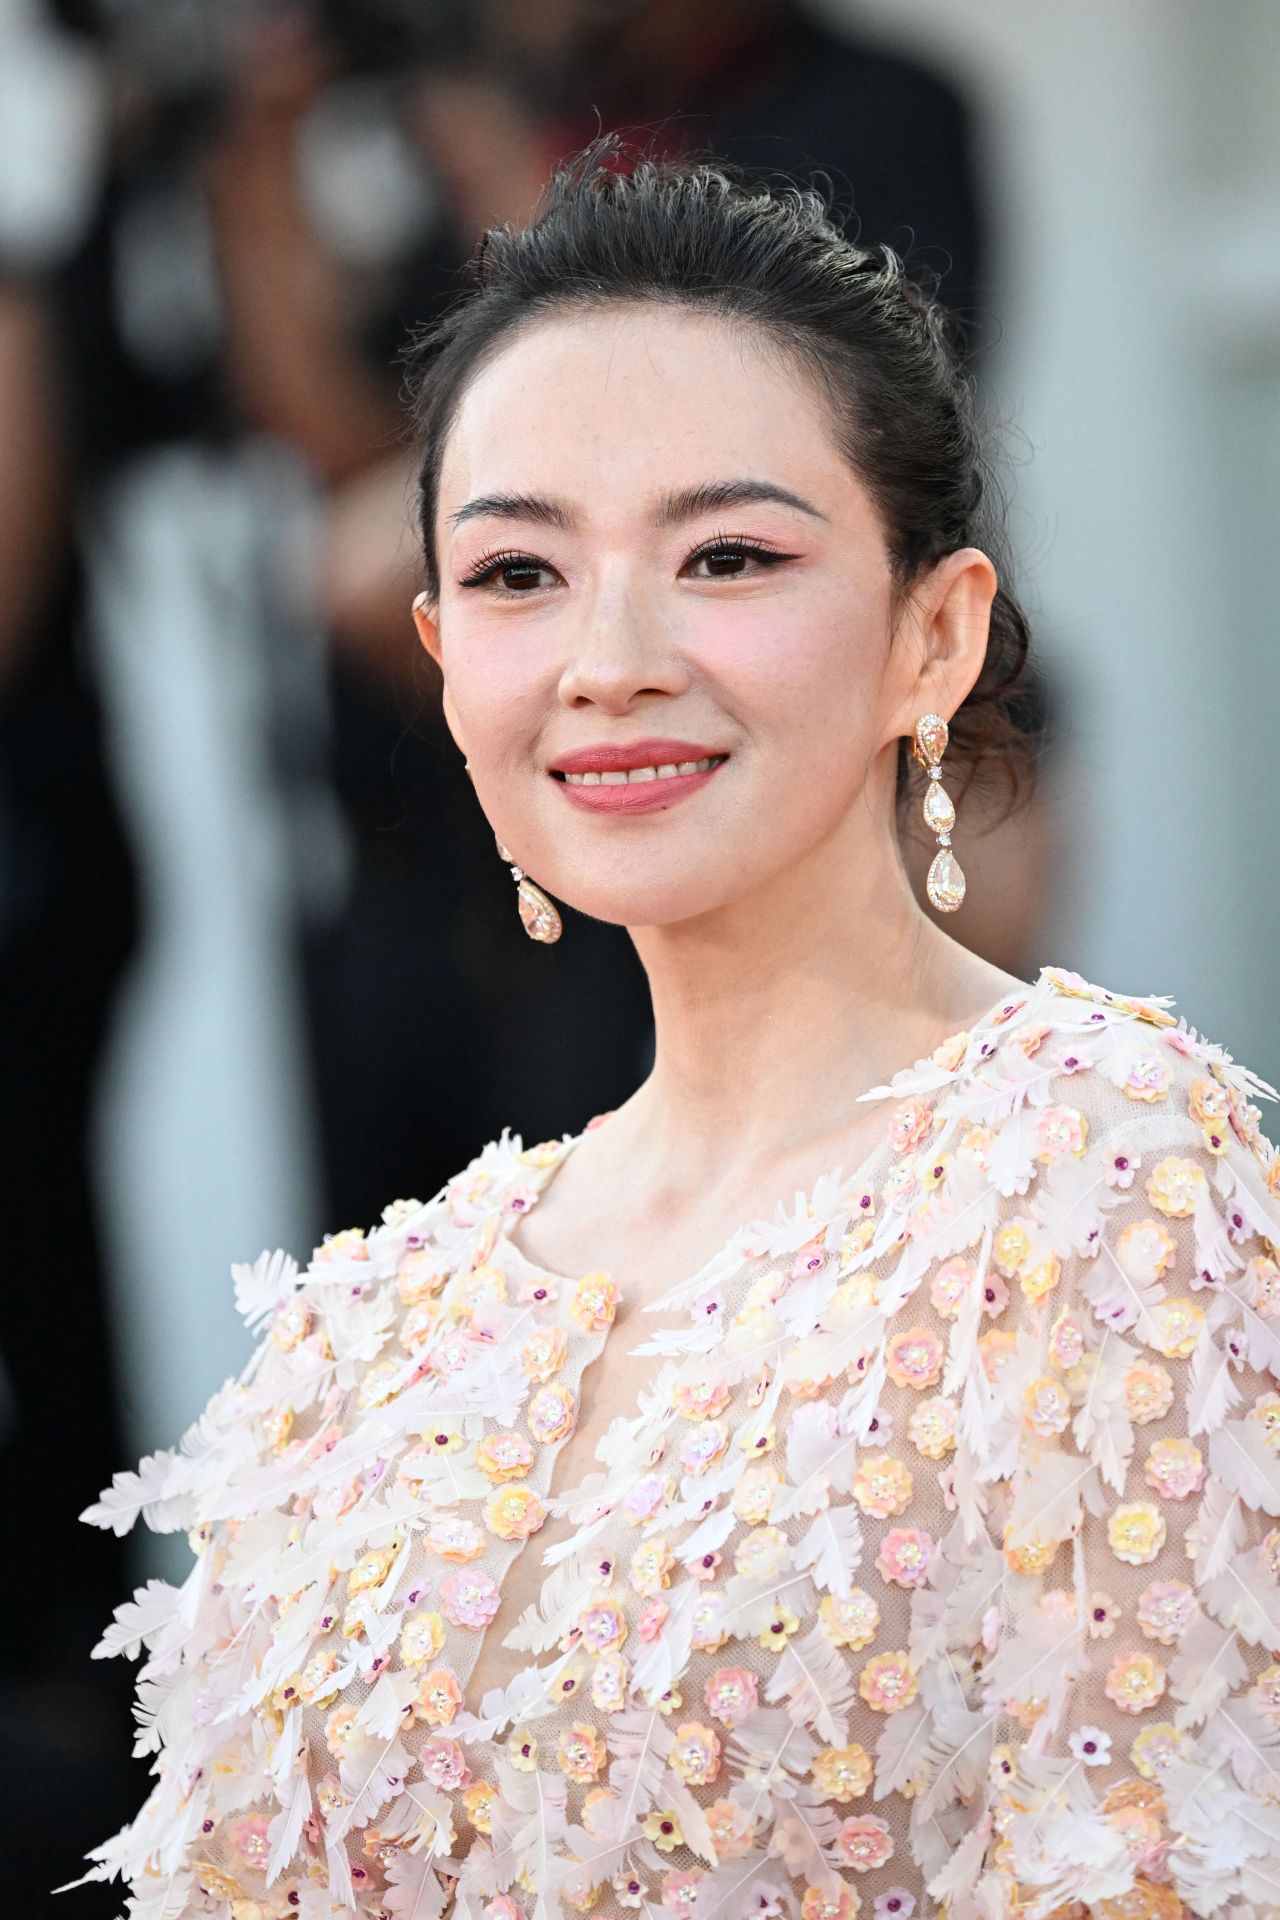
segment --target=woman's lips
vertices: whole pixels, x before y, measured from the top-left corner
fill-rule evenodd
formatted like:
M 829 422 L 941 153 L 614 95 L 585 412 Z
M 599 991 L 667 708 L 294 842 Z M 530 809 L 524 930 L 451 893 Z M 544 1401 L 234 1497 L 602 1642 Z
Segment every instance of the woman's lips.
M 702 771 L 656 779 L 613 784 L 586 785 L 568 782 L 550 775 L 558 789 L 577 807 L 593 813 L 613 812 L 638 813 L 663 810 L 707 784 L 727 762 L 722 759 L 717 765 Z

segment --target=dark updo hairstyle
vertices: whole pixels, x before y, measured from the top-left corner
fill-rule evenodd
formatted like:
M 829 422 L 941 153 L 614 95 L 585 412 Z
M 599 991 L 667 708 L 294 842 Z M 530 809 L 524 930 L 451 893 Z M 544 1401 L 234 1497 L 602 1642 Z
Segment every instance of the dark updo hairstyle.
M 815 383 L 830 405 L 838 444 L 879 510 L 886 534 L 896 610 L 910 585 L 949 552 L 976 545 L 990 556 L 999 575 L 983 672 L 951 721 L 946 767 L 961 776 L 956 798 L 975 780 L 985 789 L 998 776 L 1011 812 L 1034 787 L 1036 741 L 1017 718 L 1030 639 L 1025 615 L 1009 589 L 1003 509 L 978 426 L 974 381 L 964 370 L 959 325 L 930 288 L 909 276 L 903 260 L 888 244 L 860 247 L 843 235 L 821 193 L 790 181 L 778 189 L 749 181 L 725 161 L 637 156 L 617 134 L 606 132 L 555 170 L 527 227 L 504 225 L 485 231 L 464 271 L 469 288 L 437 319 L 412 337 L 405 351 L 411 419 L 419 447 L 418 505 L 429 600 L 438 601 L 440 579 L 434 532 L 443 449 L 470 379 L 522 328 L 546 316 L 645 301 L 752 323 Z M 898 748 L 897 795 L 901 802 L 915 766 L 905 737 Z

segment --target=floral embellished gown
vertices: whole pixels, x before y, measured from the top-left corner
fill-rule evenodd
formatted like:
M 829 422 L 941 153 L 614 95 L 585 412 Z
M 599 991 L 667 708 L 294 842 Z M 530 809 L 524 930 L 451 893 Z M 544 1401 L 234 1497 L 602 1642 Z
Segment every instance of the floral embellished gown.
M 655 1387 L 609 1427 L 595 1480 L 562 1495 L 576 1528 L 540 1567 L 541 1595 L 504 1643 L 527 1657 L 507 1686 L 477 1699 L 468 1682 L 513 1558 L 540 1554 L 558 1450 L 576 1422 L 584 1372 L 608 1342 L 618 1294 L 609 1274 L 546 1275 L 509 1238 L 581 1134 L 526 1147 L 506 1130 L 431 1200 L 396 1199 L 375 1227 L 328 1236 L 303 1270 L 280 1251 L 233 1268 L 239 1302 L 260 1343 L 177 1446 L 116 1477 L 86 1520 L 187 1530 L 196 1558 L 181 1589 L 153 1580 L 119 1609 L 96 1654 L 145 1653 L 136 1712 L 156 1783 L 133 1825 L 96 1851 L 90 1877 L 124 1876 L 137 1920 L 278 1920 L 352 1914 L 400 1920 L 772 1915 L 794 1920 L 1077 1920 L 1280 1914 L 1280 1158 L 1252 1101 L 1276 1092 L 1154 998 L 1131 998 L 1046 966 L 1032 986 L 864 1096 L 886 1110 L 881 1141 L 851 1177 L 835 1169 L 788 1213 L 750 1224 L 655 1308 L 663 1358 Z

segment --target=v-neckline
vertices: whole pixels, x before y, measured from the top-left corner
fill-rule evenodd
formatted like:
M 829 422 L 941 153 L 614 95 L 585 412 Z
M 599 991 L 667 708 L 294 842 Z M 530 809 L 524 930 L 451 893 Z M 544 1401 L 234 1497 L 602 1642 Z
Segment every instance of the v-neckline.
M 967 1036 L 966 1053 L 946 1085 L 951 1086 L 964 1077 L 984 1056 L 973 1056 L 974 1042 L 1003 1016 L 1005 1022 L 1054 988 L 1051 976 L 1058 970 L 1045 963 L 1025 990 L 998 997 L 970 1024 L 960 1026 L 937 1042 L 933 1049 L 893 1069 L 886 1080 L 855 1095 L 855 1104 L 890 1098 L 898 1091 L 892 1083 L 901 1075 L 929 1063 L 935 1055 L 963 1035 Z M 597 1116 L 575 1134 L 562 1135 L 557 1153 L 532 1184 L 525 1205 L 517 1212 L 503 1215 L 501 1237 L 525 1267 L 560 1287 L 573 1288 L 583 1275 L 562 1273 L 533 1258 L 510 1237 L 514 1226 L 532 1212 L 552 1184 L 556 1174 L 587 1134 L 607 1116 Z M 645 1314 L 678 1308 L 695 1299 L 740 1245 L 754 1233 L 778 1224 L 761 1215 L 742 1220 L 699 1267 L 640 1308 Z M 824 1171 L 806 1190 L 796 1189 L 790 1217 L 812 1216 L 816 1196 L 830 1190 L 850 1191 L 864 1180 L 889 1147 L 883 1136 L 846 1177 L 842 1162 Z M 900 1098 L 910 1098 L 909 1089 L 903 1088 Z

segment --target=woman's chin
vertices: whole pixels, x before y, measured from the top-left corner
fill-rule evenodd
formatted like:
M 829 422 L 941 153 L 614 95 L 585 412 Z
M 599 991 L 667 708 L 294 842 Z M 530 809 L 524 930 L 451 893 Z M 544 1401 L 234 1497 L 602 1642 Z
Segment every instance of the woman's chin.
M 676 925 L 682 922 L 693 921 L 728 904 L 733 895 L 725 888 L 723 875 L 707 876 L 704 885 L 686 880 L 675 886 L 669 880 L 637 881 L 619 885 L 616 877 L 595 887 L 583 887 L 580 882 L 569 892 L 557 893 L 552 883 L 540 882 L 559 903 L 587 917 L 633 929 Z

